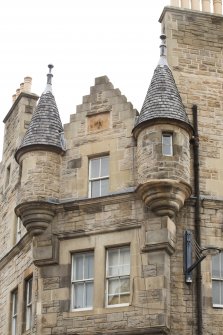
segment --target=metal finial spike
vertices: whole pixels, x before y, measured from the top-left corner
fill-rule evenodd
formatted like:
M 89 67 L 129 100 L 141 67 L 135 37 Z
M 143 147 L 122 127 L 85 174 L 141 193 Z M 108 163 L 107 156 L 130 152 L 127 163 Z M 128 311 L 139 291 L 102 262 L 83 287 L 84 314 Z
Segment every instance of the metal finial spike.
M 168 66 L 166 55 L 166 36 L 165 34 L 161 34 L 160 39 L 161 39 L 160 52 L 160 59 L 158 64 L 161 66 L 165 66 L 164 65 Z
M 165 34 L 161 34 L 160 37 L 160 38 L 164 43 L 166 40 L 166 35 Z
M 49 71 L 50 74 L 53 67 L 54 69 L 54 65 L 50 64 L 48 65 Z
M 163 33 L 160 37 L 161 41 L 160 50 L 160 56 L 166 56 L 166 35 L 164 34 Z
M 52 81 L 53 73 L 52 75 L 51 71 L 54 66 L 51 64 L 48 65 L 49 71 L 49 73 L 47 75 L 47 84 L 52 85 Z

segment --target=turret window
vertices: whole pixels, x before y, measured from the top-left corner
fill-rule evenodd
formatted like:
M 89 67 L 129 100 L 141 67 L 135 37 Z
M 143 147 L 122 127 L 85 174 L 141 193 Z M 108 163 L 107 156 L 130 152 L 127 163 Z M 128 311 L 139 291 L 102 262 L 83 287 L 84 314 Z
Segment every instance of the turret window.
M 162 136 L 162 154 L 165 156 L 173 156 L 173 144 L 172 137 L 173 137 L 171 133 L 163 133 Z

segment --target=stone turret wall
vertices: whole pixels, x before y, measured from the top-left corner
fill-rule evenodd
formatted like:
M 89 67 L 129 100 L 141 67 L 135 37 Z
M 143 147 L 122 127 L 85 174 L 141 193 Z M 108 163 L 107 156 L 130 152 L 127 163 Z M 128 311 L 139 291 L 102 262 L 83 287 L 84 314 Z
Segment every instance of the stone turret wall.
M 190 183 L 190 158 L 189 137 L 189 133 L 177 126 L 171 125 L 159 125 L 149 126 L 140 132 L 137 141 L 137 168 L 138 166 L 137 175 L 138 183 L 141 184 L 153 179 L 168 179 L 181 180 L 187 183 Z M 162 152 L 162 132 L 171 133 L 173 137 L 173 156 L 164 156 Z
M 26 153 L 21 157 L 22 171 L 20 189 L 19 195 L 17 204 L 28 201 L 43 200 L 52 200 L 56 201 L 59 199 L 60 191 L 60 178 L 61 156 L 54 152 L 38 150 L 32 152 Z

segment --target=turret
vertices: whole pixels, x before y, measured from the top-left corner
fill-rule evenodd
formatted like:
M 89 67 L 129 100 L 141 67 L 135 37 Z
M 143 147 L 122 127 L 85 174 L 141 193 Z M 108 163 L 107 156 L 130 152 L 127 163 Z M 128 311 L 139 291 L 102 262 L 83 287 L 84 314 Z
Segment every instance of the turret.
M 160 59 L 155 71 L 150 85 L 140 114 L 133 129 L 133 133 L 137 141 L 138 192 L 145 203 L 148 206 L 159 216 L 165 215 L 172 217 L 178 212 L 183 205 L 185 200 L 191 195 L 190 178 L 190 151 L 189 144 L 192 133 L 192 128 L 190 124 L 179 93 L 172 74 L 167 62 L 166 55 L 165 35 L 161 35 L 162 42 Z
M 40 98 L 36 109 L 33 114 L 30 124 L 20 146 L 15 154 L 15 158 L 21 167 L 22 172 L 21 177 L 20 193 L 18 198 L 19 202 L 15 212 L 22 218 L 24 226 L 34 235 L 39 234 L 46 229 L 54 214 L 52 203 L 58 202 L 59 196 L 59 181 L 61 161 L 61 156 L 64 152 L 63 129 L 55 99 L 52 93 L 52 75 L 51 70 L 53 66 L 49 64 L 49 72 L 47 76 L 47 86 Z

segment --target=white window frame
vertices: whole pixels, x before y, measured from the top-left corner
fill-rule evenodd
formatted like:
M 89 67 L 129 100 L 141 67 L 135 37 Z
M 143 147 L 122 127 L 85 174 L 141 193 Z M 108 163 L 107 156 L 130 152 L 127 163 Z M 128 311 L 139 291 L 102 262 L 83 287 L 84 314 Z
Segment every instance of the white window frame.
M 164 132 L 162 134 L 162 154 L 165 156 L 173 156 L 173 135 L 172 133 Z M 168 145 L 167 146 L 164 142 L 164 138 L 169 138 L 169 140 L 170 140 Z M 165 152 L 164 148 L 168 148 L 168 152 L 170 153 L 165 153 Z
M 220 253 L 214 256 L 212 256 L 212 264 L 213 262 L 213 257 L 219 258 L 218 259 L 219 271 L 220 275 L 218 276 L 214 276 L 213 273 L 213 267 L 212 270 L 212 291 L 213 289 L 213 282 L 217 282 L 222 283 L 222 288 L 223 286 L 223 264 L 223 252 Z M 213 307 L 223 308 L 223 300 L 222 298 L 221 304 L 217 304 L 213 302 Z M 220 286 L 220 290 L 219 295 L 221 298 L 222 294 L 221 289 L 221 285 Z M 213 300 L 213 296 L 212 294 L 212 298 Z
M 26 301 L 25 310 L 25 329 L 26 331 L 30 329 L 31 329 L 32 325 L 32 293 L 33 277 L 31 277 L 25 281 L 25 297 Z
M 100 182 L 100 190 L 99 188 L 100 194 L 99 193 L 98 197 L 107 195 L 109 193 L 107 193 L 103 195 L 101 193 L 102 188 L 101 187 L 101 181 L 104 180 L 108 180 L 109 182 L 109 167 L 108 170 L 108 174 L 103 176 L 101 176 L 101 171 L 102 161 L 104 158 L 108 158 L 109 161 L 109 155 L 105 155 L 103 156 L 91 158 L 89 160 L 89 197 L 92 198 L 92 186 L 93 182 L 98 181 Z M 99 176 L 94 178 L 91 177 L 91 172 L 92 166 L 91 168 L 92 162 L 92 161 L 96 160 L 99 160 L 100 164 L 99 171 Z M 109 162 L 108 160 L 108 164 L 109 166 Z
M 17 324 L 18 308 L 18 289 L 15 289 L 11 294 L 12 307 L 11 322 L 11 334 L 13 335 L 17 335 Z
M 16 243 L 19 242 L 22 236 L 22 222 L 20 218 L 18 216 L 16 224 Z
M 105 296 L 106 303 L 106 307 L 112 308 L 113 307 L 129 306 L 130 302 L 130 274 L 131 260 L 130 245 L 127 245 L 123 246 L 111 247 L 107 248 L 106 263 L 106 293 L 105 291 L 106 297 Z M 117 266 L 119 266 L 121 265 L 120 260 L 120 251 L 123 249 L 128 249 L 129 253 L 129 264 L 125 264 L 125 265 L 129 265 L 129 271 L 127 274 L 121 275 L 113 275 L 115 276 L 109 275 L 109 251 L 112 250 L 117 250 L 119 254 L 119 258 Z M 129 296 L 129 302 L 127 303 L 109 304 L 109 281 L 111 281 L 113 279 L 125 279 L 129 279 L 129 290 L 125 292 L 119 292 L 119 300 L 121 296 L 121 295 L 128 294 Z
M 76 252 L 72 254 L 72 272 L 71 281 L 72 289 L 71 306 L 71 310 L 73 311 L 92 310 L 93 308 L 94 288 L 94 251 L 90 250 L 91 251 Z M 86 255 L 92 255 L 93 257 L 93 277 L 87 278 L 84 277 L 84 264 L 83 262 L 83 267 L 82 271 L 83 277 L 82 279 L 75 279 L 75 256 L 77 255 L 82 255 L 84 259 L 84 261 L 85 263 L 85 259 Z M 75 307 L 75 298 L 76 300 L 75 293 L 75 284 L 77 284 L 78 283 L 82 283 L 84 286 L 83 300 L 83 304 L 84 306 L 84 301 L 86 301 L 86 284 L 88 283 L 92 283 L 92 306 L 82 307 Z

